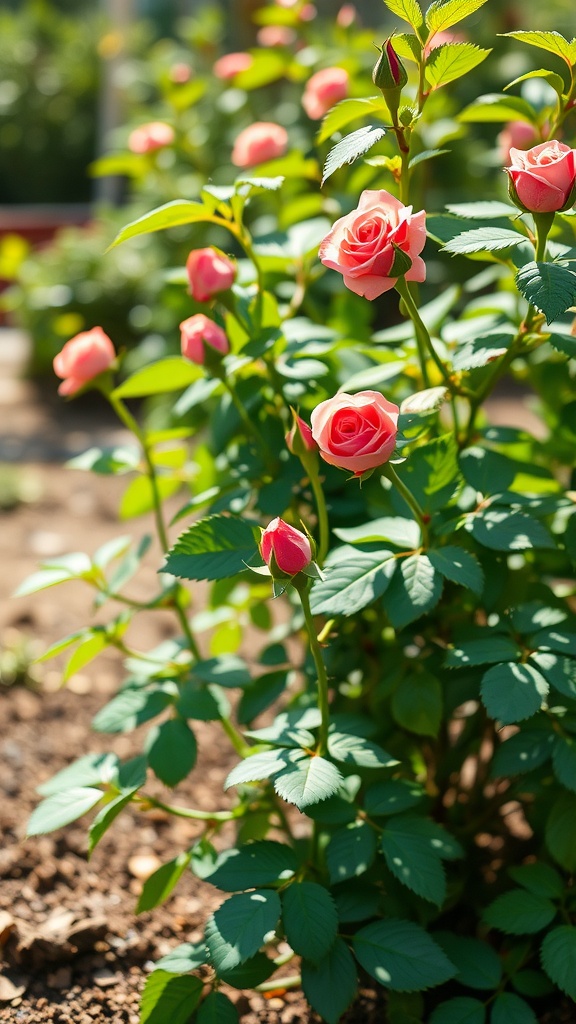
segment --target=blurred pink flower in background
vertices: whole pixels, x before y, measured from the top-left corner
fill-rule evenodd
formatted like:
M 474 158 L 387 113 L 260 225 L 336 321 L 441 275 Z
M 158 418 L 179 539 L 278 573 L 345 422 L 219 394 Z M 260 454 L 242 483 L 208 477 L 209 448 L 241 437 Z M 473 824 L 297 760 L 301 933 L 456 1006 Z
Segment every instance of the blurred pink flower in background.
M 181 338 L 181 350 L 184 357 L 199 365 L 203 365 L 206 361 L 206 346 L 223 355 L 228 354 L 230 347 L 227 336 L 221 327 L 205 315 L 200 313 L 188 318 L 180 324 Z
M 295 31 L 289 27 L 278 25 L 267 25 L 258 30 L 257 37 L 258 44 L 264 48 L 288 46 L 292 44 L 297 38 Z
M 510 150 L 513 148 L 521 150 L 526 150 L 538 142 L 539 136 L 537 131 L 534 126 L 525 121 L 519 120 L 515 120 L 507 123 L 497 137 L 497 141 L 500 151 L 502 163 L 506 163 L 510 158 Z
M 216 61 L 213 67 L 213 72 L 215 76 L 223 80 L 229 80 L 233 78 L 241 72 L 249 69 L 253 63 L 253 58 L 249 53 L 243 52 L 232 52 L 223 56 Z
M 54 371 L 57 376 L 64 378 L 58 389 L 58 393 L 62 395 L 72 395 L 95 377 L 109 369 L 116 356 L 114 346 L 111 340 L 101 327 L 97 326 L 88 331 L 80 333 L 68 341 L 54 359 L 53 364 Z
M 148 153 L 170 145 L 174 141 L 175 135 L 173 128 L 169 125 L 163 122 L 151 122 L 142 125 L 132 131 L 129 136 L 128 141 L 128 147 L 133 153 L 140 154 Z
M 316 120 L 321 119 L 328 110 L 337 102 L 347 97 L 349 88 L 349 75 L 345 69 L 337 67 L 330 67 L 317 72 L 307 81 L 302 98 L 302 105 L 309 118 Z
M 288 144 L 288 134 L 282 126 L 272 122 L 255 122 L 240 133 L 235 141 L 231 158 L 232 163 L 238 167 L 250 167 L 282 156 L 286 151 Z
M 354 5 L 346 2 L 339 10 L 336 19 L 337 25 L 342 28 L 347 28 L 352 26 L 358 19 L 358 12 Z
M 222 253 L 210 247 L 190 251 L 187 259 L 186 268 L 191 294 L 197 302 L 206 302 L 215 294 L 229 289 L 233 283 L 236 275 L 236 265 Z

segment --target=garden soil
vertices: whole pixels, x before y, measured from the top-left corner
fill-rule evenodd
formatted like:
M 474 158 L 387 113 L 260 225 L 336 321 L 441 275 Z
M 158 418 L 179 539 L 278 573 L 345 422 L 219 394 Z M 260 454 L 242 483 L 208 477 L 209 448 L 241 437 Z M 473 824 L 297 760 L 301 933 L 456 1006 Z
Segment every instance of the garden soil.
M 18 584 L 36 569 L 39 560 L 75 550 L 92 551 L 121 532 L 116 515 L 124 481 L 66 469 L 63 462 L 94 444 L 123 442 L 126 438 L 103 407 L 92 399 L 66 404 L 46 397 L 47 384 L 39 387 L 18 378 L 22 354 L 20 340 L 1 331 L 0 354 L 0 704 L 0 1024 L 137 1024 L 140 994 L 154 961 L 181 942 L 199 940 L 207 914 L 219 904 L 222 895 L 187 872 L 166 904 L 138 917 L 134 911 L 145 875 L 190 846 L 199 834 L 198 823 L 155 812 L 123 811 L 88 860 L 86 819 L 46 836 L 24 839 L 26 823 L 39 798 L 35 788 L 70 762 L 89 751 L 113 750 L 124 759 L 140 751 L 141 735 L 108 737 L 90 731 L 91 717 L 116 691 L 121 678 L 119 661 L 106 653 L 61 688 L 61 663 L 51 661 L 31 669 L 36 682 L 11 682 L 11 659 L 19 657 L 23 663 L 90 620 L 91 596 L 88 587 L 73 583 L 23 598 L 10 597 Z M 206 809 L 226 808 L 221 782 L 236 759 L 215 725 L 198 728 L 200 768 L 171 794 L 169 800 Z M 278 989 L 264 995 L 225 989 L 237 1007 L 242 1024 L 316 1024 L 320 1019 L 308 1009 L 300 991 L 283 989 L 279 981 Z M 359 1000 L 345 1017 L 346 1024 L 385 1024 L 385 999 L 365 980 Z M 170 617 L 144 615 L 128 636 L 133 647 L 146 649 L 174 634 Z M 130 596 L 142 598 L 152 594 L 156 567 L 153 553 Z M 567 1007 L 565 1017 L 543 1018 L 548 1024 L 576 1024 L 576 1013 Z M 137 534 L 142 535 L 152 526 L 145 518 L 136 521 Z

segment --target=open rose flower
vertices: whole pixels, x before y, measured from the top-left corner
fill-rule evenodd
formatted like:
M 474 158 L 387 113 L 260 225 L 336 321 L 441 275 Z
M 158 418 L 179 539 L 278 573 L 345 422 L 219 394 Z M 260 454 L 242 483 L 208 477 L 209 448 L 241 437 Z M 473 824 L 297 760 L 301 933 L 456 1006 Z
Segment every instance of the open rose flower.
M 235 280 L 236 270 L 235 264 L 223 254 L 211 247 L 200 249 L 192 250 L 187 258 L 186 269 L 189 282 L 190 292 L 197 302 L 206 302 L 214 295 L 229 289 Z
M 349 75 L 345 69 L 337 67 L 329 67 L 316 72 L 307 82 L 302 98 L 302 104 L 308 117 L 315 120 L 320 120 L 333 105 L 347 97 L 349 85 Z
M 151 122 L 142 125 L 132 131 L 129 136 L 128 141 L 128 147 L 133 153 L 142 154 L 152 152 L 172 144 L 175 137 L 174 129 L 169 125 L 163 122 Z
M 534 213 L 549 213 L 567 208 L 573 202 L 573 192 L 576 181 L 576 151 L 568 146 L 555 140 L 539 144 L 525 152 L 514 148 L 510 149 L 511 166 L 505 169 L 509 175 L 511 198 L 524 209 Z
M 394 287 L 400 275 L 393 272 L 397 255 L 394 245 L 410 258 L 412 263 L 405 275 L 407 281 L 423 282 L 426 275 L 425 263 L 419 255 L 426 241 L 425 212 L 412 213 L 412 206 L 406 206 L 385 190 L 365 190 L 361 195 L 358 208 L 335 222 L 330 232 L 321 243 L 319 254 L 321 262 L 343 274 L 344 283 L 350 290 L 371 300 Z
M 399 410 L 398 406 L 384 398 L 380 393 L 368 390 L 352 395 L 341 393 L 319 404 L 311 413 L 312 436 L 318 445 L 321 457 L 328 463 L 360 475 L 387 462 L 395 448 Z
M 64 378 L 58 389 L 60 395 L 71 395 L 79 390 L 95 377 L 109 369 L 116 356 L 114 344 L 99 325 L 88 331 L 79 333 L 65 344 L 53 361 L 53 368 L 57 376 Z
M 277 517 L 268 526 L 262 533 L 260 548 L 262 557 L 269 567 L 273 568 L 271 564 L 273 558 L 281 572 L 292 577 L 307 567 L 312 560 L 312 551 L 310 541 L 306 535 Z
M 181 338 L 181 347 L 182 355 L 195 363 L 202 365 L 206 362 L 206 347 L 222 355 L 228 354 L 230 348 L 229 341 L 223 329 L 208 317 L 200 313 L 188 318 L 180 324 Z
M 231 157 L 232 162 L 235 166 L 243 168 L 252 166 L 281 157 L 286 151 L 288 144 L 288 134 L 282 126 L 272 122 L 256 122 L 242 131 L 236 138 Z

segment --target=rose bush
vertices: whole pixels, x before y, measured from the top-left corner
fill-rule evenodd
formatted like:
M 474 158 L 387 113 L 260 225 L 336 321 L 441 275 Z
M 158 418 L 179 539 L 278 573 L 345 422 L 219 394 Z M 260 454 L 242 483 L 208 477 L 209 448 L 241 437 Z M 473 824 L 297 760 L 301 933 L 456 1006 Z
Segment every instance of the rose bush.
M 361 195 L 357 209 L 336 221 L 320 248 L 320 258 L 324 265 L 340 272 L 343 276 L 346 287 L 358 294 L 372 300 L 394 287 L 401 272 L 395 269 L 398 265 L 398 249 L 409 258 L 409 269 L 402 272 L 407 281 L 423 282 L 427 271 L 420 255 L 426 240 L 425 211 L 413 214 L 412 207 L 405 205 L 385 190 L 365 190 Z

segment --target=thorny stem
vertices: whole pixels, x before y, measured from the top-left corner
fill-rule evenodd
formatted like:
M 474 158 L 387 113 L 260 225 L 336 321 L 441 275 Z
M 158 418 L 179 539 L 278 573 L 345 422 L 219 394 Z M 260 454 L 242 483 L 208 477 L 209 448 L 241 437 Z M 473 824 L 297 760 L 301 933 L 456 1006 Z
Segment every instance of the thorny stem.
M 428 330 L 421 317 L 404 277 L 399 277 L 395 286 L 404 303 L 409 316 L 413 323 L 422 367 L 422 373 L 425 385 L 429 387 L 429 381 L 427 373 L 425 352 L 427 350 L 442 376 L 449 389 L 453 391 L 453 384 L 449 372 L 440 359 L 435 350 Z
M 306 627 L 309 637 L 310 647 L 317 673 L 318 697 L 318 705 L 321 715 L 321 721 L 318 738 L 317 754 L 322 755 L 326 752 L 329 726 L 329 713 L 328 680 L 320 646 L 318 641 L 311 611 L 308 590 L 308 581 L 298 589 L 303 610 Z
M 250 747 L 232 723 L 229 718 L 221 717 L 220 722 L 223 729 L 237 753 L 243 758 L 247 756 L 250 751 Z
M 386 463 L 382 468 L 383 473 L 390 481 L 409 506 L 413 513 L 420 527 L 422 535 L 422 544 L 425 549 L 429 546 L 429 537 L 428 520 L 426 515 L 416 500 L 411 492 L 399 477 L 394 468 L 390 463 Z

